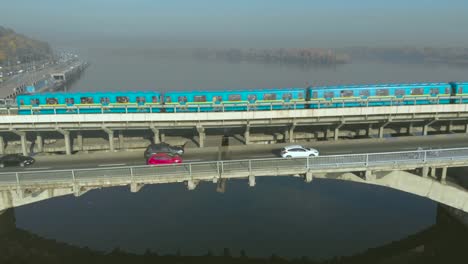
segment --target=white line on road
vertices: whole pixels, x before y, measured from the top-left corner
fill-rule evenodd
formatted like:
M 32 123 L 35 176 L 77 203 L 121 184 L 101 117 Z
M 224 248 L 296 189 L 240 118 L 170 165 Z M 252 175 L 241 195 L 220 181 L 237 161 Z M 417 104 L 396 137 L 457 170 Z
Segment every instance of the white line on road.
M 127 165 L 125 163 L 122 163 L 118 164 L 99 164 L 98 167 L 102 167 L 113 166 L 122 166 Z
M 28 168 L 23 169 L 25 170 L 42 170 L 51 169 L 51 167 L 32 167 Z
M 203 161 L 200 159 L 193 159 L 191 160 L 186 160 L 182 161 L 187 163 L 188 162 L 194 162 Z

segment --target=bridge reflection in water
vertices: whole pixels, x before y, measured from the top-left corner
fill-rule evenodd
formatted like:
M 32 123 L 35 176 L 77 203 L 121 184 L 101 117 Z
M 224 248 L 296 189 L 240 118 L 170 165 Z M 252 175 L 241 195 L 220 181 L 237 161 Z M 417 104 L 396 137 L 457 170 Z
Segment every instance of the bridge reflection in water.
M 0 216 L 0 263 L 60 263 L 65 260 L 69 263 L 117 263 L 152 263 L 156 262 L 163 263 L 173 263 L 182 261 L 186 263 L 203 263 L 207 261 L 249 263 L 265 263 L 265 261 L 286 263 L 294 261 L 273 256 L 269 259 L 249 258 L 243 250 L 238 258 L 230 255 L 229 249 L 224 249 L 223 255 L 213 256 L 211 252 L 203 256 L 181 256 L 177 254 L 173 255 L 161 256 L 149 251 L 142 255 L 130 254 L 117 249 L 107 253 L 100 252 L 74 246 L 48 239 L 42 238 L 30 232 L 15 227 L 15 216 L 14 209 L 9 209 Z M 468 241 L 468 224 L 461 222 L 460 218 L 468 219 L 468 214 L 442 205 L 438 205 L 435 224 L 420 232 L 382 246 L 370 249 L 352 256 L 335 258 L 329 261 L 311 261 L 304 257 L 299 259 L 294 263 L 425 263 L 460 263 L 465 257 Z

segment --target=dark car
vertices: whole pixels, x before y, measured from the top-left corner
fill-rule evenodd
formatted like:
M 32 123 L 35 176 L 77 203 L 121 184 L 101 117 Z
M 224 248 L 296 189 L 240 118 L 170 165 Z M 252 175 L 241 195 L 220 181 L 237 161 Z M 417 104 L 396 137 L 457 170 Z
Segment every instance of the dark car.
M 183 146 L 173 146 L 166 143 L 158 143 L 156 144 L 150 144 L 147 148 L 144 153 L 145 160 L 148 160 L 153 154 L 162 153 L 167 153 L 177 155 L 181 155 L 185 152 Z
M 1 157 L 0 158 L 0 166 L 1 168 L 9 166 L 21 166 L 21 167 L 33 165 L 35 161 L 34 158 L 28 156 L 24 156 L 20 154 L 8 154 L 10 155 L 5 155 Z

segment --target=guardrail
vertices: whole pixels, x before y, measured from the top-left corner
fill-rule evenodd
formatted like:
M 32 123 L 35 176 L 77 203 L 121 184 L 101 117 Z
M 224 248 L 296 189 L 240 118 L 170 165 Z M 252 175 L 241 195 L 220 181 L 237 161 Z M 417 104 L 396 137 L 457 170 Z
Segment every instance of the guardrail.
M 92 110 L 97 114 L 120 113 L 135 113 L 135 108 L 137 113 L 170 112 L 200 112 L 213 111 L 218 112 L 235 111 L 234 108 L 246 108 L 239 111 L 294 110 L 308 108 L 316 109 L 327 108 L 362 107 L 389 106 L 428 104 L 438 105 L 441 104 L 462 104 L 468 102 L 468 96 L 439 96 L 435 97 L 431 96 L 405 97 L 398 98 L 394 97 L 384 98 L 333 98 L 330 100 L 322 100 L 312 99 L 311 101 L 295 102 L 270 102 L 264 103 L 260 102 L 250 103 L 218 103 L 192 104 L 188 103 L 184 105 L 139 105 L 135 104 L 123 105 L 70 106 L 56 106 L 52 105 L 36 106 L 29 107 L 30 114 L 40 114 L 40 112 L 45 110 L 52 111 L 48 114 L 56 114 L 60 110 L 66 110 L 67 113 L 74 114 L 82 114 L 83 109 L 87 111 Z M 0 100 L 0 113 L 5 114 L 17 114 L 18 106 L 12 103 L 12 101 Z M 120 112 L 111 110 L 116 110 L 117 108 Z
M 430 164 L 456 162 L 468 165 L 468 148 L 453 148 L 449 149 L 437 149 L 395 152 L 322 156 L 296 159 L 271 158 L 267 159 L 234 160 L 199 162 L 171 165 L 113 167 L 63 170 L 10 172 L 0 173 L 0 187 L 18 187 L 22 186 L 63 184 L 67 185 L 92 183 L 112 186 L 112 182 L 125 180 L 130 182 L 139 181 L 146 181 L 169 182 L 189 180 L 205 180 L 217 178 L 240 178 L 252 175 L 282 175 L 304 173 L 311 171 L 365 170 L 385 166 L 401 166 L 406 165 L 420 167 Z

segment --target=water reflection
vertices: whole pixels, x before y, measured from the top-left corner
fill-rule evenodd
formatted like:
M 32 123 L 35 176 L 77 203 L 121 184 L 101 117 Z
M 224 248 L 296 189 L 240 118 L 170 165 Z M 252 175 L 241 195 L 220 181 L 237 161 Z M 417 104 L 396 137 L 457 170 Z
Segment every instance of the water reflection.
M 179 249 L 170 254 L 160 256 L 155 251 L 147 250 L 142 254 L 135 254 L 126 252 L 117 247 L 107 253 L 69 245 L 55 240 L 43 238 L 35 234 L 16 227 L 15 222 L 15 213 L 12 208 L 0 215 L 0 263 L 63 263 L 66 259 L 67 263 L 192 263 L 311 263 L 441 263 L 461 263 L 457 261 L 465 259 L 466 249 L 468 249 L 468 228 L 450 213 L 445 206 L 438 206 L 435 224 L 421 231 L 385 245 L 366 250 L 365 252 L 345 257 L 335 257 L 327 260 L 313 261 L 306 257 L 300 257 L 284 258 L 275 252 L 268 258 L 249 257 L 247 251 L 242 249 L 238 254 L 232 254 L 230 249 L 226 247 L 221 250 L 215 252 L 208 250 L 203 254 L 196 256 L 184 256 Z

